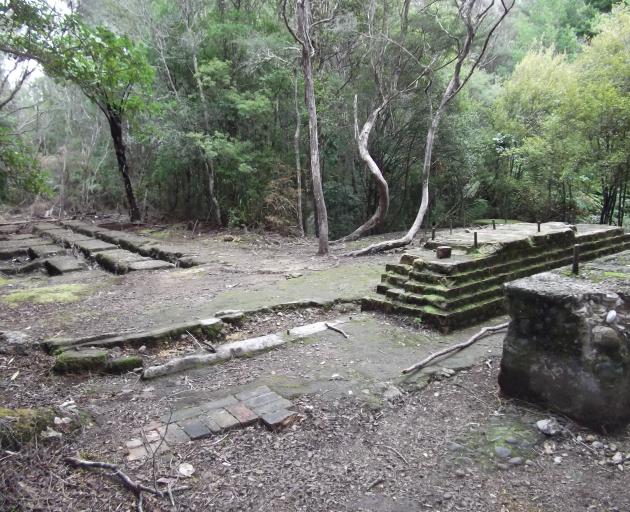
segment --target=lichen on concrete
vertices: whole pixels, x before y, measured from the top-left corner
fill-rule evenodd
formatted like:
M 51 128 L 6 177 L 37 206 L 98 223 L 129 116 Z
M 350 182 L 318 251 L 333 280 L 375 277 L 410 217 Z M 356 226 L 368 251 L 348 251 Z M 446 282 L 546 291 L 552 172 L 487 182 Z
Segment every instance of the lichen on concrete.
M 25 289 L 12 292 L 1 297 L 2 302 L 9 304 L 16 304 L 26 302 L 41 304 L 54 303 L 66 303 L 78 301 L 86 295 L 89 290 L 88 285 L 74 283 L 76 284 L 65 284 L 48 286 Z

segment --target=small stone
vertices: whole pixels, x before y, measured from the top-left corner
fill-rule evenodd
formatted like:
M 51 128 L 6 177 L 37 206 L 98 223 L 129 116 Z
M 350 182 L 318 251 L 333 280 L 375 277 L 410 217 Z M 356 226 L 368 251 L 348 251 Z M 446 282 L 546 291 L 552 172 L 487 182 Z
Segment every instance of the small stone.
M 178 467 L 178 473 L 181 477 L 186 478 L 190 477 L 194 474 L 195 470 L 195 469 L 192 464 L 188 463 L 181 463 Z
M 602 442 L 598 441 L 593 441 L 591 447 L 592 445 L 592 448 L 597 450 L 602 449 L 604 448 L 604 444 Z
M 448 492 L 443 495 L 444 500 L 449 500 L 453 498 L 453 494 Z
M 611 459 L 611 462 L 616 465 L 620 464 L 623 462 L 624 458 L 622 453 L 620 452 L 616 452 Z
M 71 423 L 71 418 L 67 417 L 59 417 L 55 416 L 53 421 L 55 425 L 62 425 Z
M 553 436 L 561 432 L 562 429 L 555 418 L 546 419 L 540 420 L 536 422 L 536 426 L 540 432 L 544 434 L 549 436 Z
M 512 451 L 508 448 L 503 446 L 496 446 L 494 450 L 495 454 L 499 457 L 502 458 L 506 458 L 510 457 Z
M 552 460 L 554 460 L 554 464 L 558 465 L 562 463 L 563 461 L 562 457 L 561 456 L 557 456 Z
M 461 469 L 457 469 L 455 472 L 455 475 L 458 477 L 462 478 L 466 476 L 466 475 L 465 471 Z
M 581 442 L 580 443 L 584 441 L 584 438 L 580 435 L 579 434 L 576 438 L 577 442 Z
M 508 462 L 509 464 L 515 466 L 522 465 L 523 463 L 523 458 L 521 457 L 513 457 L 508 460 Z
M 596 436 L 595 436 L 591 434 L 587 435 L 585 439 L 586 439 L 587 442 L 592 443 L 597 440 Z
M 62 434 L 59 432 L 53 429 L 52 427 L 48 426 L 47 429 L 40 434 L 42 438 L 47 439 L 57 438 L 61 438 Z
M 147 452 L 144 446 L 141 446 L 129 449 L 129 454 L 128 452 L 127 460 L 131 462 L 132 461 L 142 460 L 146 458 L 147 456 Z
M 137 349 L 138 353 L 146 353 L 147 349 L 146 345 L 143 345 Z
M 534 462 L 532 460 L 528 459 L 526 460 L 525 461 L 525 465 L 530 466 L 534 464 Z
M 606 318 L 606 323 L 610 324 L 614 323 L 617 317 L 617 314 L 615 310 L 611 310 L 607 313 Z
M 616 452 L 618 451 L 617 446 L 616 444 L 610 444 L 608 447 L 608 449 L 612 452 Z
M 496 467 L 502 470 L 506 470 L 510 468 L 509 467 L 508 464 L 502 463 L 497 463 Z
M 515 445 L 519 444 L 519 442 L 516 438 L 512 437 L 509 437 L 505 439 L 506 444 Z
M 336 374 L 336 373 L 332 375 L 329 380 L 332 381 L 338 381 L 343 380 L 342 376 L 340 374 Z

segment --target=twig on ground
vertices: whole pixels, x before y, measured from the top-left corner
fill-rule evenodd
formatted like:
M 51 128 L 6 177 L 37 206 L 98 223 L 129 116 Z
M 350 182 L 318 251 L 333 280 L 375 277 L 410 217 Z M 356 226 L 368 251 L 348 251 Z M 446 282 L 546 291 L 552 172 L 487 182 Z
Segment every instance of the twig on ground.
M 408 368 L 404 369 L 401 373 L 406 374 L 417 371 L 428 365 L 428 363 L 441 356 L 455 352 L 465 348 L 471 345 L 480 339 L 490 334 L 506 329 L 510 323 L 508 322 L 494 326 L 485 327 L 466 341 L 446 348 L 430 355 L 421 361 Z
M 112 471 L 110 476 L 115 477 L 121 481 L 124 486 L 135 494 L 136 498 L 136 511 L 142 512 L 143 495 L 141 494 L 144 492 L 160 497 L 168 496 L 169 492 L 155 489 L 134 481 L 115 464 L 98 461 L 94 461 L 86 460 L 74 457 L 65 457 L 64 462 L 73 467 L 77 467 L 91 469 L 103 469 Z M 189 488 L 184 486 L 178 488 L 170 489 L 170 492 L 182 491 Z
M 186 331 L 187 333 L 197 344 L 202 345 L 206 348 L 209 352 L 216 353 L 216 349 L 213 345 L 206 341 L 197 339 L 193 334 L 188 331 Z
M 366 487 L 366 491 L 369 491 L 376 486 L 384 482 L 384 478 L 380 477 L 373 481 Z
M 328 323 L 325 323 L 325 324 L 327 328 L 339 333 L 345 337 L 343 338 L 349 339 L 349 335 L 341 329 L 334 326 Z
M 406 465 L 410 465 L 408 461 L 399 451 L 392 447 L 387 445 L 380 445 L 383 447 L 391 451 L 397 455 Z

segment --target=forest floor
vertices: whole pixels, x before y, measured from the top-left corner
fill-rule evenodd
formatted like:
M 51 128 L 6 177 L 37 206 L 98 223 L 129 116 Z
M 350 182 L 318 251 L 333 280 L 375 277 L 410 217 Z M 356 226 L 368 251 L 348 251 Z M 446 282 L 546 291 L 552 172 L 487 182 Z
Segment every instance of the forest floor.
M 518 512 L 591 510 L 596 511 L 630 510 L 627 473 L 608 462 L 613 451 L 630 452 L 630 432 L 602 437 L 559 417 L 566 430 L 550 438 L 540 433 L 533 424 L 550 414 L 533 406 L 502 397 L 496 384 L 503 335 L 494 335 L 405 379 L 399 371 L 435 351 L 469 338 L 480 326 L 443 336 L 410 319 L 362 312 L 353 301 L 372 292 L 386 263 L 398 260 L 397 253 L 359 259 L 339 257 L 351 247 L 335 248 L 331 257 L 315 257 L 316 241 L 253 233 L 207 233 L 193 238 L 186 229 L 167 228 L 145 233 L 175 244 L 192 244 L 213 261 L 195 268 L 113 275 L 98 268 L 62 276 L 7 277 L 0 282 L 0 330 L 22 331 L 38 341 L 57 334 L 71 336 L 142 329 L 194 318 L 205 318 L 222 309 L 255 310 L 296 300 L 337 301 L 335 306 L 256 312 L 242 326 L 228 331 L 228 340 L 268 334 L 315 322 L 340 320 L 348 338 L 330 329 L 255 356 L 145 382 L 135 374 L 58 376 L 51 371 L 53 358 L 35 349 L 23 355 L 0 355 L 0 402 L 3 407 L 59 406 L 70 401 L 89 418 L 78 431 L 55 425 L 61 436 L 26 444 L 21 450 L 0 452 L 0 508 L 4 510 L 134 510 L 135 496 L 106 474 L 70 468 L 62 459 L 69 455 L 119 464 L 129 476 L 150 486 L 157 480 L 188 487 L 170 498 L 144 497 L 144 510 L 255 510 L 356 511 L 449 510 Z M 128 461 L 125 445 L 145 424 L 174 409 L 216 399 L 264 384 L 293 402 L 301 420 L 280 433 L 257 425 L 180 445 L 149 460 Z M 178 352 L 182 346 L 167 346 L 145 356 L 160 359 Z M 194 473 L 186 478 L 177 470 L 183 462 L 193 465 Z M 11 301 L 12 293 L 37 290 Z

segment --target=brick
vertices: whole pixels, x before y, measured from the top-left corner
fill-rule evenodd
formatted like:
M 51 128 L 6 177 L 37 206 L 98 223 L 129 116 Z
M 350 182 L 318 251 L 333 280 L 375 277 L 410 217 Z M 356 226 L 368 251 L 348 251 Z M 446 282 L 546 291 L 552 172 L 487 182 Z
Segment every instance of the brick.
M 222 430 L 227 430 L 232 429 L 240 425 L 239 421 L 227 411 L 224 409 L 217 409 L 209 412 L 207 416 L 203 419 L 209 418 L 210 422 L 216 424 Z
M 260 395 L 263 395 L 271 392 L 271 389 L 267 386 L 260 386 L 253 389 L 247 390 L 242 392 L 235 395 L 237 399 L 241 401 L 245 401 Z
M 199 407 L 187 407 L 174 411 L 171 416 L 171 413 L 161 416 L 159 419 L 166 423 L 170 420 L 172 422 L 177 422 L 182 420 L 186 420 L 204 414 L 205 411 Z
M 273 430 L 281 430 L 288 427 L 294 423 L 297 418 L 297 413 L 285 409 L 281 409 L 267 414 L 262 415 L 261 419 L 265 425 L 269 428 Z
M 204 403 L 199 406 L 202 410 L 209 411 L 224 408 L 230 405 L 234 405 L 238 403 L 238 401 L 233 395 L 229 395 L 221 399 L 208 402 Z
M 179 423 L 179 425 L 188 436 L 193 440 L 202 439 L 208 437 L 210 437 L 213 433 L 208 426 L 204 423 L 197 419 L 192 419 Z
M 129 452 L 127 456 L 127 461 L 133 461 L 142 460 L 146 458 L 147 458 L 148 454 L 144 446 L 140 446 L 135 448 L 129 449 Z
M 274 392 L 270 392 L 265 394 L 251 398 L 247 400 L 244 400 L 244 404 L 248 407 L 253 409 L 274 401 L 278 400 L 282 398 L 281 396 Z
M 284 409 L 288 409 L 293 406 L 292 402 L 286 399 L 281 397 L 280 399 L 268 403 L 258 407 L 253 408 L 254 412 L 261 415 L 273 412 L 277 410 Z
M 179 425 L 175 423 L 171 423 L 170 425 L 158 428 L 158 432 L 159 432 L 161 436 L 164 436 L 165 441 L 172 445 L 177 444 L 183 444 L 189 442 L 190 440 L 189 436 L 186 433 Z
M 248 426 L 258 421 L 258 415 L 241 403 L 236 404 L 227 406 L 225 409 L 233 416 L 237 419 L 242 427 Z

